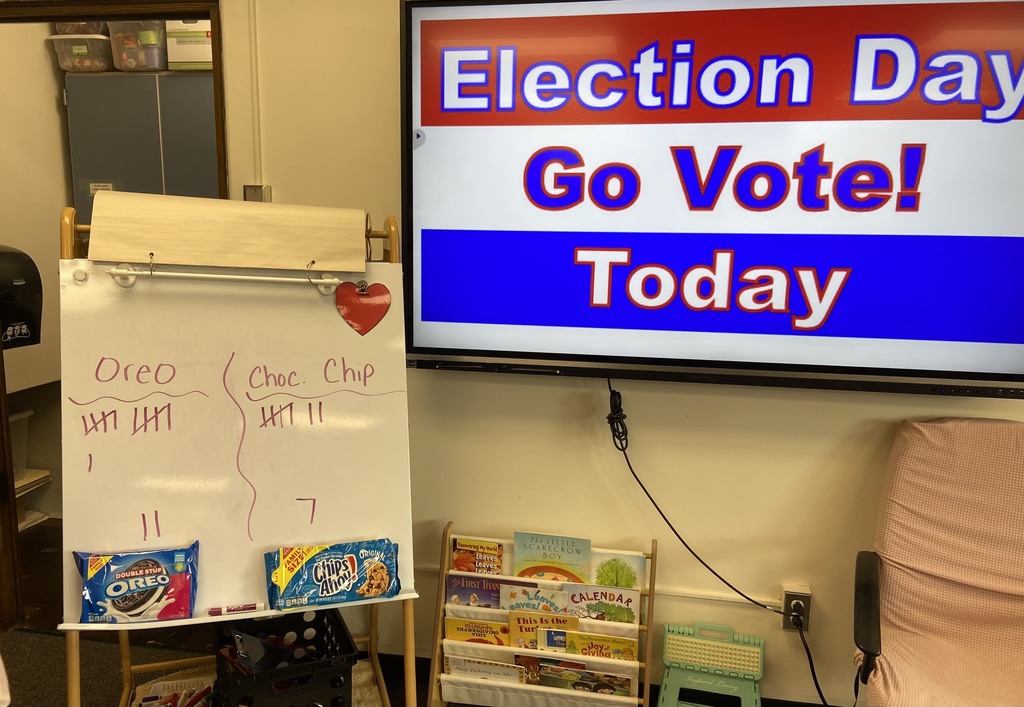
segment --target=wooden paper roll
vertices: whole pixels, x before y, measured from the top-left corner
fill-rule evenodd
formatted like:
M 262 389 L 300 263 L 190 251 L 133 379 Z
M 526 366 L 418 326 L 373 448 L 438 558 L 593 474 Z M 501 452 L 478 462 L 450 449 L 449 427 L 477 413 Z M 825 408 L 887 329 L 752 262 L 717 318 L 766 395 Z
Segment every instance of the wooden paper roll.
M 89 248 L 89 260 L 107 262 L 304 270 L 315 260 L 315 271 L 365 272 L 367 218 L 364 210 L 105 191 L 95 194 Z

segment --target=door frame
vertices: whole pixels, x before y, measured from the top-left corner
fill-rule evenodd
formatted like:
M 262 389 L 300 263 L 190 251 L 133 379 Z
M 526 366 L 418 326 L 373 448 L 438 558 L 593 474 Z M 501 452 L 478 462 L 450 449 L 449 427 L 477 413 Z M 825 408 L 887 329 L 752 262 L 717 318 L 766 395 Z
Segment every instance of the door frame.
M 18 524 L 14 472 L 12 456 L 6 377 L 2 348 L 0 343 L 0 441 L 2 448 L 0 455 L 0 466 L 3 490 L 0 494 L 0 629 L 6 630 L 20 623 L 23 619 L 23 606 L 19 590 L 21 573 L 17 547 Z
M 131 0 L 109 0 L 102 2 L 83 0 L 72 2 L 53 0 L 17 0 L 17 2 L 0 2 L 0 22 L 29 22 L 82 21 L 120 19 L 155 19 L 174 20 L 197 19 L 211 20 L 212 63 L 219 197 L 228 198 L 226 159 L 224 84 L 221 54 L 222 44 L 221 17 L 219 0 L 151 0 L 147 1 Z

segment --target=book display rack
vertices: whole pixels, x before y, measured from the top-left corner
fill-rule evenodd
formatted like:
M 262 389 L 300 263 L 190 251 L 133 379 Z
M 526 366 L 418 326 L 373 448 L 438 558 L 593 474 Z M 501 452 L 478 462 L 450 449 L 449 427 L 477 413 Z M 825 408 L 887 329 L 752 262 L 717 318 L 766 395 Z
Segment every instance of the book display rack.
M 451 703 L 500 707 L 564 707 L 649 705 L 657 547 L 653 539 L 649 551 L 592 549 L 587 539 L 518 532 L 513 540 L 457 534 L 449 521 L 442 536 L 428 705 L 438 707 Z

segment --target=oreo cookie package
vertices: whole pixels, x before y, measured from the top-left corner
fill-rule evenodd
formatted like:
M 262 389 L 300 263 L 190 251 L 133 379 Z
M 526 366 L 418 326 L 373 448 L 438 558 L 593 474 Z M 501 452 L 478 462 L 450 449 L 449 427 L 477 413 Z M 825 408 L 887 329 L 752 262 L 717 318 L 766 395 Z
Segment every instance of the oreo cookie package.
M 121 623 L 192 618 L 197 586 L 198 546 L 197 540 L 186 548 L 178 548 L 107 554 L 97 554 L 74 551 L 76 564 L 83 579 L 82 623 Z

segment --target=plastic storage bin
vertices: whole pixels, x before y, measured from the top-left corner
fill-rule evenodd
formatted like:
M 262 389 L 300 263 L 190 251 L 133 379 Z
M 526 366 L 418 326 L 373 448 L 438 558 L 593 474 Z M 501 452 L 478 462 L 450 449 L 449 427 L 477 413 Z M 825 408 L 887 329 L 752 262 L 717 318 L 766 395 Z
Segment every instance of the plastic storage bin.
M 318 704 L 327 707 L 350 707 L 352 703 L 352 670 L 357 661 L 358 651 L 345 623 L 336 609 L 290 613 L 266 619 L 241 620 L 221 627 L 217 660 L 217 681 L 214 691 L 214 706 L 219 707 L 287 707 Z M 248 669 L 255 664 L 256 670 Z
M 166 41 L 163 21 L 138 21 L 108 22 L 114 67 L 122 71 L 150 71 L 165 70 L 167 66 Z
M 113 68 L 110 39 L 102 35 L 67 34 L 69 35 L 54 35 L 49 38 L 53 43 L 60 69 L 71 72 L 91 72 L 108 71 Z
M 84 22 L 55 22 L 55 31 L 59 34 L 104 34 L 106 30 L 106 21 L 86 21 Z

